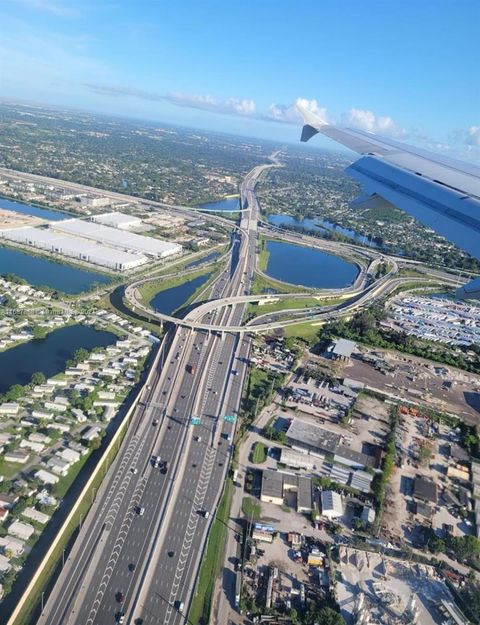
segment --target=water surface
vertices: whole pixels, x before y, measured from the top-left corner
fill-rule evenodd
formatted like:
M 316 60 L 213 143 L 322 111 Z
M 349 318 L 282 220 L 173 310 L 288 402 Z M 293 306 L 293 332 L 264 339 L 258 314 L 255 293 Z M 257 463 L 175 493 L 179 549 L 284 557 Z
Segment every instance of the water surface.
M 267 250 L 269 254 L 267 269 L 265 273 L 275 279 L 312 288 L 341 288 L 350 285 L 355 279 L 358 272 L 357 266 L 331 254 L 315 249 L 277 241 L 266 241 Z
M 55 330 L 47 335 L 44 339 L 32 340 L 7 350 L 0 353 L 0 393 L 4 393 L 9 387 L 15 384 L 25 385 L 29 383 L 33 373 L 39 371 L 44 373 L 47 378 L 65 370 L 67 360 L 71 359 L 78 348 L 84 348 L 90 351 L 95 347 L 105 347 L 116 342 L 117 338 L 113 333 L 78 324 Z
M 53 289 L 69 294 L 77 294 L 89 289 L 95 284 L 107 284 L 112 281 L 109 276 L 96 272 L 83 270 L 69 265 L 58 263 L 41 256 L 30 255 L 22 251 L 15 249 L 0 247 L 0 275 L 14 274 L 24 279 L 33 286 L 47 286 Z
M 240 199 L 237 197 L 233 198 L 228 198 L 214 202 L 202 204 L 198 205 L 196 208 L 212 211 L 222 212 L 234 212 L 240 210 Z
M 209 254 L 208 255 L 201 258 L 193 261 L 186 265 L 185 268 L 186 269 L 192 268 L 202 264 L 205 263 L 209 262 L 220 256 L 220 252 L 213 252 Z
M 164 314 L 171 315 L 176 311 L 181 308 L 199 287 L 206 283 L 211 274 L 207 273 L 199 276 L 189 281 L 173 287 L 164 290 L 155 295 L 150 302 L 150 306 L 155 310 Z
M 302 219 L 291 215 L 279 214 L 273 214 L 268 216 L 268 222 L 278 227 L 286 226 L 300 228 L 304 230 L 312 230 L 321 233 L 325 233 L 326 231 L 337 232 L 357 242 L 370 245 L 373 247 L 379 247 L 374 241 L 370 241 L 369 237 L 361 234 L 351 229 L 346 228 L 328 220 L 317 217 L 313 219 L 306 218 Z
M 61 211 L 57 211 L 7 199 L 0 197 L 0 208 L 1 208 L 41 218 L 52 221 L 57 221 L 73 217 L 71 215 Z

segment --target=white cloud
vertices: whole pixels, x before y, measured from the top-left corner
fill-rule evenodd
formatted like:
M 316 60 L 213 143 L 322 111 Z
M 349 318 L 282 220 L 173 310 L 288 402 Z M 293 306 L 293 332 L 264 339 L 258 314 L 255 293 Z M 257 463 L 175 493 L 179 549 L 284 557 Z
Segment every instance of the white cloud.
M 377 117 L 372 111 L 359 109 L 352 107 L 349 111 L 341 116 L 342 125 L 359 129 L 369 132 L 378 133 L 387 136 L 398 138 L 404 138 L 407 134 L 406 130 L 398 126 L 390 116 L 383 116 Z
M 256 104 L 254 100 L 250 99 L 243 99 L 229 98 L 225 100 L 220 100 L 211 95 L 202 95 L 188 94 L 181 92 L 171 92 L 166 94 L 165 99 L 177 105 L 200 109 L 225 114 L 230 114 L 250 117 L 255 115 L 256 109 Z
M 467 130 L 466 135 L 465 142 L 467 145 L 476 146 L 480 146 L 480 126 L 472 126 Z
M 319 106 L 318 101 L 314 99 L 310 100 L 303 98 L 297 98 L 294 103 L 289 106 L 274 103 L 269 106 L 266 118 L 270 120 L 287 123 L 297 124 L 301 121 L 301 117 L 296 108 L 296 105 L 299 104 L 325 121 L 327 118 L 327 109 Z

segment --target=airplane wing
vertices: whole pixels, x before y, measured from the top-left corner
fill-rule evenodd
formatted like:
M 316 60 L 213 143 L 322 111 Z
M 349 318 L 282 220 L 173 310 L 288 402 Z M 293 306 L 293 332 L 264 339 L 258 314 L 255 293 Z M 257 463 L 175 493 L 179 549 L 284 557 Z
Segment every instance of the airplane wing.
M 307 141 L 317 133 L 321 133 L 361 154 L 360 158 L 347 168 L 347 172 L 362 185 L 366 193 L 352 204 L 363 207 L 381 206 L 395 206 L 407 212 L 476 258 L 480 260 L 480 167 L 451 159 L 389 139 L 356 129 L 342 128 L 328 124 L 301 105 L 296 105 L 304 120 L 301 141 Z M 456 291 L 462 297 L 480 297 L 480 278 Z

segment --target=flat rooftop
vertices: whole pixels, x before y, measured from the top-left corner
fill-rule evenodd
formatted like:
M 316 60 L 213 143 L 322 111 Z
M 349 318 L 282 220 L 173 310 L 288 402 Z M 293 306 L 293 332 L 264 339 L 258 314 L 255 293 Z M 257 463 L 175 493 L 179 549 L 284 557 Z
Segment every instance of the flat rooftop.
M 342 439 L 341 435 L 323 428 L 315 424 L 300 420 L 295 418 L 292 422 L 287 431 L 287 437 L 292 443 L 296 443 L 309 449 L 313 447 L 320 452 L 329 453 L 335 453 Z
M 356 343 L 353 341 L 341 338 L 341 339 L 336 340 L 333 347 L 332 354 L 340 357 L 349 358 L 356 346 Z

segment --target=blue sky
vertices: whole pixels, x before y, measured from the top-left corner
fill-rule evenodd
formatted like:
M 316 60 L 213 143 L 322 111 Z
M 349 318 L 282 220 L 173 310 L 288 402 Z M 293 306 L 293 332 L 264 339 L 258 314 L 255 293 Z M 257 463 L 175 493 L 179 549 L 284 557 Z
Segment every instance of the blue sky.
M 2 0 L 0 7 L 0 98 L 20 99 L 274 139 L 298 141 L 298 124 L 293 105 L 298 98 L 304 98 L 310 107 L 330 121 L 375 131 L 456 155 L 478 156 L 480 143 L 480 55 L 478 42 L 479 0 L 63 0 Z

